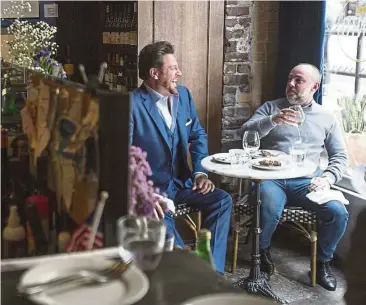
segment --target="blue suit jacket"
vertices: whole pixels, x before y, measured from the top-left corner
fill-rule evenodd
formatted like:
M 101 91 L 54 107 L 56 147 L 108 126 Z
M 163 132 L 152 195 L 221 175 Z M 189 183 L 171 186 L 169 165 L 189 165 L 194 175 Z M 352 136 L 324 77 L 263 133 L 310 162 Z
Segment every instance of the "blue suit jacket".
M 152 177 L 149 178 L 154 182 L 154 186 L 159 188 L 162 192 L 166 192 L 172 177 L 172 153 L 169 144 L 165 126 L 157 107 L 144 85 L 139 88 L 134 90 L 131 94 L 131 103 L 130 132 L 129 139 L 131 145 L 137 146 L 147 153 L 147 158 L 152 170 Z M 201 164 L 202 159 L 208 156 L 207 139 L 207 135 L 200 123 L 196 111 L 194 102 L 188 89 L 183 86 L 178 86 L 179 99 L 177 115 L 177 125 L 180 142 L 181 155 L 183 158 L 184 165 L 179 177 L 185 187 L 192 187 L 192 173 L 188 165 L 187 158 L 188 148 L 191 154 L 193 173 L 200 172 L 206 173 Z

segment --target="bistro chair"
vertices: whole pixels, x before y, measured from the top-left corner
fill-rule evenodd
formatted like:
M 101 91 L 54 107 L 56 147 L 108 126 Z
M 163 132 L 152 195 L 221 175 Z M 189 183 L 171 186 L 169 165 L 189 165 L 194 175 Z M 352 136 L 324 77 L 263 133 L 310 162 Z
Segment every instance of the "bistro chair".
M 185 203 L 181 203 L 177 205 L 176 204 L 176 209 L 175 213 L 172 217 L 183 217 L 182 219 L 189 228 L 190 228 L 194 235 L 194 239 L 193 246 L 195 247 L 197 243 L 198 233 L 198 232 L 201 228 L 201 213 L 199 209 L 191 207 Z M 190 214 L 194 213 L 197 213 L 197 222 L 194 222 L 190 215 Z
M 312 211 L 304 209 L 300 207 L 293 207 L 289 206 L 284 209 L 280 220 L 280 224 L 284 225 L 300 233 L 310 241 L 311 245 L 311 286 L 316 286 L 316 268 L 317 246 L 317 223 L 316 214 Z M 238 238 L 241 227 L 249 227 L 251 223 L 254 212 L 252 204 L 250 204 L 249 195 L 246 195 L 234 205 L 233 214 L 233 247 L 231 272 L 234 273 L 236 269 L 237 263 L 238 246 L 239 242 Z M 244 215 L 248 216 L 242 225 L 240 222 L 240 216 Z M 245 243 L 247 243 L 250 235 L 251 230 L 249 230 Z

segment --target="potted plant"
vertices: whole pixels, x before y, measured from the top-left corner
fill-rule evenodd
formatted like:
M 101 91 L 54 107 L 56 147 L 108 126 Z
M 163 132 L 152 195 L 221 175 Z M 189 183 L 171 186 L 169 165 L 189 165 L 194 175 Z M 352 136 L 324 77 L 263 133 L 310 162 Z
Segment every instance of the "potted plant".
M 358 164 L 366 163 L 366 122 L 365 118 L 366 112 L 366 95 L 364 95 L 359 99 L 354 99 L 350 97 L 343 97 L 337 100 L 338 104 L 340 108 L 341 118 L 343 129 L 345 133 L 345 138 L 350 160 L 350 165 L 351 167 Z

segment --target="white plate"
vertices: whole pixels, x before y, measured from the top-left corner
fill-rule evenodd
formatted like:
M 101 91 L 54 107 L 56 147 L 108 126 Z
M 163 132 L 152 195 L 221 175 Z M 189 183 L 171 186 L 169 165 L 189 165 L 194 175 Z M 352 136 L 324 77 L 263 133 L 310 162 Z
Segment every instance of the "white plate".
M 262 298 L 251 296 L 247 294 L 243 293 L 222 293 L 218 294 L 212 294 L 191 299 L 181 305 L 270 305 L 274 303 L 269 301 Z
M 33 302 L 44 305 L 129 305 L 135 303 L 145 296 L 149 288 L 149 282 L 145 274 L 138 268 L 132 264 L 129 269 L 124 273 L 120 280 L 114 280 L 105 284 L 80 287 L 66 291 L 54 293 L 40 293 L 29 297 Z M 42 264 L 42 263 L 27 271 L 21 277 L 19 285 L 27 285 L 41 282 L 45 282 L 63 274 L 66 274 L 72 271 L 85 269 L 92 270 L 100 270 L 114 262 L 99 258 L 77 259 L 71 258 L 68 260 L 60 260 Z
M 212 156 L 212 158 L 216 161 L 221 163 L 230 164 L 231 164 L 230 154 L 228 153 L 218 153 Z
M 264 149 L 260 149 L 253 155 L 252 156 L 253 159 L 262 158 L 269 158 L 276 157 L 284 155 L 288 155 L 285 152 L 277 150 Z M 260 153 L 263 151 L 268 152 L 272 154 L 272 155 L 273 156 L 265 157 Z
M 283 158 L 271 158 L 267 157 L 269 158 L 260 158 L 252 160 L 251 163 L 252 167 L 257 169 L 266 170 L 281 170 L 286 169 L 294 165 L 292 163 L 289 159 Z M 281 162 L 281 166 L 268 166 L 260 165 L 259 162 L 264 160 L 274 160 L 279 161 Z

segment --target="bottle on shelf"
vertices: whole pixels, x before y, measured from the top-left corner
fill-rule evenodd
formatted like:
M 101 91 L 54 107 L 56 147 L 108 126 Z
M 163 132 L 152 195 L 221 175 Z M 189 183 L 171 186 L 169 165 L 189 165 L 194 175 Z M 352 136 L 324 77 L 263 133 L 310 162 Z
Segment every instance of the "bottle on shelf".
M 1 128 L 1 169 L 2 175 L 6 174 L 7 168 L 8 150 L 8 142 L 7 129 L 3 128 Z M 3 183 L 3 179 L 6 180 L 3 177 L 2 181 Z
M 215 267 L 211 251 L 210 243 L 211 237 L 211 233 L 208 229 L 203 229 L 198 232 L 198 241 L 197 246 L 195 252 L 197 256 L 198 256 L 208 263 L 214 269 L 216 268 Z
M 64 70 L 66 74 L 69 79 L 74 75 L 75 69 L 73 62 L 72 64 L 71 55 L 70 46 L 68 43 L 66 46 L 65 62 L 64 65 Z
M 28 241 L 28 252 L 30 255 L 34 254 L 38 255 L 42 255 L 47 254 L 48 250 L 48 243 L 47 239 L 48 231 L 48 219 L 45 218 L 45 215 L 42 215 L 42 219 L 40 213 L 46 214 L 42 211 L 49 212 L 45 208 L 41 206 L 37 207 L 35 201 L 32 200 L 37 200 L 36 196 L 27 197 L 25 205 L 27 223 Z M 46 197 L 44 199 L 40 197 L 39 203 L 44 203 L 40 201 L 42 200 L 45 202 L 48 201 Z M 47 230 L 45 233 L 45 229 Z M 44 227 L 47 226 L 47 228 Z
M 4 73 L 3 77 L 4 79 L 2 86 L 1 95 L 1 113 L 4 115 L 14 115 L 16 110 L 15 97 L 14 93 L 12 92 L 10 80 L 8 73 Z
M 26 242 L 25 244 L 26 233 L 24 228 L 21 224 L 16 205 L 11 205 L 9 209 L 10 210 L 8 219 L 7 224 L 3 231 L 4 258 L 15 258 L 24 257 L 26 253 L 25 248 L 26 250 Z

